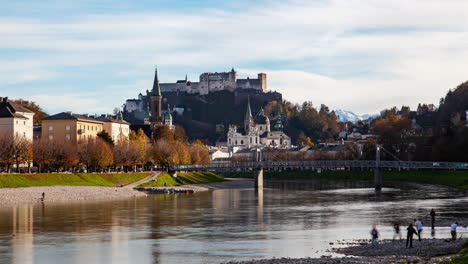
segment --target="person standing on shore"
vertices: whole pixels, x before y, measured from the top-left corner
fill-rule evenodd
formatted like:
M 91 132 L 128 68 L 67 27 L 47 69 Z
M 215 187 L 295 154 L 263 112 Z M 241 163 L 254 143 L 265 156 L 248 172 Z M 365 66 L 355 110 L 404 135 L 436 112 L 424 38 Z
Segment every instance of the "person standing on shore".
M 431 229 L 434 230 L 435 228 L 435 218 L 436 214 L 434 209 L 431 209 L 430 215 L 431 217 Z
M 394 233 L 393 240 L 395 240 L 395 238 L 399 236 L 400 241 L 402 239 L 402 235 L 401 235 L 399 223 L 394 223 Z
M 44 202 L 45 198 L 45 192 L 43 192 L 42 195 L 41 202 Z
M 457 234 L 456 230 L 458 226 L 458 222 L 456 222 L 452 224 L 450 228 L 451 232 L 452 240 L 456 240 L 457 236 Z
M 415 225 L 417 229 L 418 240 L 421 241 L 421 233 L 423 229 L 423 227 L 422 223 L 420 219 L 414 219 L 415 221 Z
M 417 234 L 417 232 L 414 228 L 412 223 L 410 223 L 407 229 L 407 233 L 406 248 L 408 248 L 408 243 L 410 246 L 410 248 L 412 248 L 413 236 L 415 234 Z
M 372 242 L 372 246 L 373 248 L 377 246 L 378 244 L 378 236 L 379 236 L 378 232 L 376 228 L 376 225 L 374 225 L 371 231 Z

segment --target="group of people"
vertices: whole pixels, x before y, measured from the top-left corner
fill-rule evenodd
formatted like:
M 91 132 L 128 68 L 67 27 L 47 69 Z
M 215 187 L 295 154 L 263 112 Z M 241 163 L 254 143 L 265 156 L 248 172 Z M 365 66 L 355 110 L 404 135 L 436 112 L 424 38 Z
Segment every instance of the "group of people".
M 410 247 L 411 249 L 413 246 L 413 235 L 417 235 L 419 241 L 421 241 L 421 234 L 423 230 L 423 224 L 421 219 L 414 219 L 413 223 L 410 223 L 408 227 L 407 226 L 407 231 L 406 248 Z M 378 244 L 378 240 L 379 234 L 375 225 L 374 225 L 371 231 L 372 243 L 373 248 Z M 394 240 L 399 237 L 400 241 L 402 239 L 402 235 L 400 231 L 400 227 L 399 223 L 394 223 L 394 234 L 393 238 Z M 451 226 L 450 229 L 452 240 L 456 240 L 457 236 L 457 232 L 458 222 L 454 222 Z M 431 227 L 433 231 L 435 228 L 435 220 L 436 214 L 434 209 L 431 209 L 430 215 L 431 219 Z

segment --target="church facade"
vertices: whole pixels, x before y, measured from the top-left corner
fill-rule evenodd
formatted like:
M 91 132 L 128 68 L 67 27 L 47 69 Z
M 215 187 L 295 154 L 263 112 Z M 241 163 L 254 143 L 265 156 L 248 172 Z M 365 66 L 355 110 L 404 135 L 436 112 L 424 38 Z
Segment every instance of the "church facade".
M 270 120 L 264 113 L 263 108 L 261 108 L 254 118 L 252 114 L 250 104 L 250 100 L 248 100 L 246 113 L 244 120 L 244 127 L 240 131 L 236 125 L 230 125 L 227 137 L 227 147 L 254 148 L 258 147 L 262 148 L 266 147 L 275 148 L 279 148 L 283 149 L 291 147 L 291 139 L 283 131 L 282 117 L 279 114 L 275 119 L 273 129 L 271 129 Z

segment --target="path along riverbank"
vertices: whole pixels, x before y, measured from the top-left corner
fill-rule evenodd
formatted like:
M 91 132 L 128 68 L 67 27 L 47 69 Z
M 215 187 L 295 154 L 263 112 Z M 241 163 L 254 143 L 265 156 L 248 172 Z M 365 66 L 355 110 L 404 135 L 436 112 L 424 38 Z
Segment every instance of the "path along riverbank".
M 271 259 L 256 260 L 240 262 L 227 262 L 227 264 L 320 264 L 390 264 L 405 263 L 434 264 L 449 260 L 454 257 L 463 248 L 463 244 L 467 242 L 462 239 L 451 241 L 447 239 L 424 239 L 420 242 L 414 241 L 414 248 L 405 248 L 405 240 L 383 240 L 378 246 L 373 247 L 366 241 L 354 241 L 344 246 L 348 247 L 331 249 L 333 252 L 346 255 L 348 257 L 342 257 L 334 258 L 330 257 L 293 259 L 289 258 Z

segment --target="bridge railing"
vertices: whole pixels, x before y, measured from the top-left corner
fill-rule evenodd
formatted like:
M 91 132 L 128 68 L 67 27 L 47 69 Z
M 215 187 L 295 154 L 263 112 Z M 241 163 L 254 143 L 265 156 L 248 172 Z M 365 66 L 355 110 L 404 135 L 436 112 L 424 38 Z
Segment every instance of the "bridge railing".
M 233 170 L 258 169 L 262 168 L 267 169 L 284 169 L 288 168 L 293 169 L 299 168 L 308 169 L 315 169 L 320 168 L 324 169 L 357 168 L 367 169 L 372 168 L 403 169 L 429 169 L 452 170 L 468 170 L 468 163 L 458 162 L 434 162 L 412 161 L 380 161 L 378 162 L 374 160 L 314 160 L 310 161 L 272 161 L 250 162 L 232 162 L 228 161 L 205 164 L 173 165 L 170 169 L 177 171 L 210 170 L 217 170 L 228 169 Z

